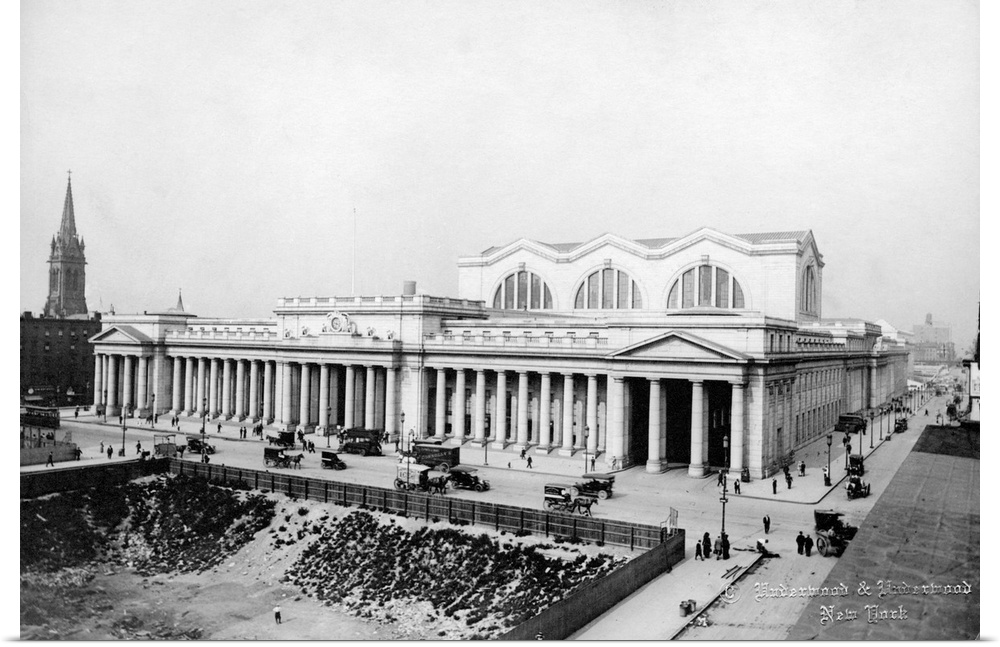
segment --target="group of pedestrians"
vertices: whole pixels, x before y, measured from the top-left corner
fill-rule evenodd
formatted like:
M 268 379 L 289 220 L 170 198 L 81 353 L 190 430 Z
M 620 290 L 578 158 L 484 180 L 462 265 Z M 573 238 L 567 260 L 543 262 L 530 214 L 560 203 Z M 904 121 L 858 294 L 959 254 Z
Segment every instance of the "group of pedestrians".
M 705 532 L 700 542 L 696 542 L 696 546 L 695 559 L 703 561 L 713 554 L 717 560 L 723 559 L 728 560 L 730 557 L 730 542 L 727 533 L 720 533 L 713 543 L 709 532 Z

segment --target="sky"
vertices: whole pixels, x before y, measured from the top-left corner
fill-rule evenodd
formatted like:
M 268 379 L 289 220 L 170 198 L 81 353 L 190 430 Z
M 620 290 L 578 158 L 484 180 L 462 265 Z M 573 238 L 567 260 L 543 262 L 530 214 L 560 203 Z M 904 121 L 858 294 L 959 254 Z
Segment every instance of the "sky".
M 78 230 L 86 240 L 88 306 L 131 313 L 173 306 L 181 288 L 187 309 L 203 316 L 268 317 L 278 297 L 347 295 L 356 294 L 399 294 L 406 279 L 428 294 L 457 296 L 457 258 L 524 237 L 549 242 L 581 242 L 610 231 L 628 238 L 676 237 L 706 225 L 731 234 L 812 229 L 825 262 L 823 316 L 883 319 L 904 330 L 923 322 L 927 313 L 951 328 L 959 352 L 974 339 L 980 295 L 980 5 L 957 0 L 795 1 L 348 1 L 31 0 L 20 5 L 20 309 L 39 312 L 46 301 L 49 242 L 58 229 L 70 168 Z

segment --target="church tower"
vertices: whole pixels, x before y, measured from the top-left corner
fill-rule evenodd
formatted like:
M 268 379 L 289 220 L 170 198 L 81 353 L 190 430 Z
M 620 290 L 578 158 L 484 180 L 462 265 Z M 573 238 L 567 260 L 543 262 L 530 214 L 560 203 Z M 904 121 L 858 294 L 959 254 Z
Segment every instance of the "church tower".
M 85 296 L 85 268 L 86 262 L 84 252 L 85 245 L 83 239 L 77 235 L 71 185 L 71 180 L 68 180 L 60 231 L 52 238 L 49 262 L 49 295 L 43 310 L 46 317 L 65 317 L 73 315 L 86 315 L 88 311 Z

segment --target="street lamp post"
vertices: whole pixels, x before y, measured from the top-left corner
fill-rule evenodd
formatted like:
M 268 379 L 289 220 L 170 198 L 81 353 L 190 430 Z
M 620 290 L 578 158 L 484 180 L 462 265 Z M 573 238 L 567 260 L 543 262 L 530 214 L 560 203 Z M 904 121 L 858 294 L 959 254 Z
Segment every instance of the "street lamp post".
M 106 388 L 103 392 L 103 397 L 101 411 L 105 424 L 107 421 L 107 412 L 106 414 L 107 406 L 107 401 L 108 391 Z
M 151 427 L 155 428 L 156 413 L 155 402 L 156 395 L 152 393 L 151 398 L 151 412 L 152 418 Z
M 830 472 L 831 470 L 831 451 L 833 439 L 833 434 L 831 433 L 827 435 L 828 457 L 828 464 L 826 472 L 824 476 L 825 482 L 825 486 L 829 487 L 831 484 Z
M 843 442 L 845 449 L 845 470 L 849 470 L 849 459 L 851 451 L 850 438 L 849 434 L 845 432 L 845 436 Z
M 584 474 L 587 474 L 588 468 L 587 461 L 588 463 L 588 453 L 586 448 L 583 453 L 584 465 Z M 585 426 L 584 431 L 585 438 L 589 437 L 590 430 L 589 426 Z
M 200 462 L 205 463 L 207 455 L 206 447 L 206 435 L 207 413 L 207 404 L 208 400 L 207 397 L 203 397 L 202 408 L 202 415 L 201 438 L 202 443 L 201 450 L 202 457 Z
M 327 448 L 330 448 L 330 432 L 332 426 L 330 422 L 330 415 L 333 407 L 327 406 L 327 426 L 325 432 L 326 437 L 327 441 Z
M 127 409 L 123 406 L 122 414 L 121 418 L 122 426 L 122 441 L 121 456 L 124 457 L 126 452 L 125 445 L 125 438 L 127 423 Z
M 723 480 L 723 490 L 721 498 L 720 496 L 720 501 L 722 505 L 721 533 L 724 537 L 725 533 L 725 517 L 726 505 L 728 501 L 728 478 Z
M 401 420 L 400 427 L 397 438 L 402 441 L 405 434 L 405 412 L 401 412 L 400 415 Z M 403 444 L 402 442 L 399 443 Z

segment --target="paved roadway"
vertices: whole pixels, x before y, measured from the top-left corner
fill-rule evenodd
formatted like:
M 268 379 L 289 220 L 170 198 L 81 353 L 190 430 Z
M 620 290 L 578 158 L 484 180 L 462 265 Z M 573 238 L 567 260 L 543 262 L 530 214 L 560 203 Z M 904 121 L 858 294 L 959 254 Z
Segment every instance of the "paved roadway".
M 740 496 L 729 492 L 724 525 L 730 536 L 735 558 L 728 562 L 694 561 L 693 540 L 708 531 L 717 536 L 723 517 L 717 478 L 690 479 L 684 465 L 662 474 L 647 474 L 641 466 L 616 473 L 615 495 L 594 507 L 594 516 L 656 525 L 666 520 L 671 507 L 679 511 L 678 525 L 688 531 L 688 558 L 670 573 L 647 585 L 622 604 L 572 637 L 582 639 L 665 639 L 681 629 L 689 620 L 680 617 L 679 602 L 694 597 L 700 608 L 732 580 L 716 577 L 735 564 L 748 565 L 756 539 L 762 535 L 761 518 L 768 513 L 772 521 L 769 543 L 783 558 L 770 560 L 738 585 L 744 594 L 738 602 L 711 612 L 713 626 L 683 637 L 761 639 L 782 637 L 772 617 L 776 605 L 755 603 L 745 590 L 760 578 L 775 583 L 821 582 L 837 560 L 796 556 L 794 538 L 798 531 L 809 532 L 813 526 L 812 509 L 833 507 L 846 513 L 847 522 L 860 524 L 908 452 L 924 423 L 923 408 L 944 408 L 942 397 L 921 405 L 919 415 L 910 421 L 911 430 L 886 442 L 878 440 L 879 418 L 873 425 L 876 435 L 860 443 L 867 455 L 865 478 L 872 483 L 872 497 L 847 502 L 840 478 L 844 476 L 844 450 L 836 433 L 830 456 L 834 481 L 832 489 L 823 486 L 821 468 L 827 464 L 826 435 L 796 452 L 796 459 L 807 462 L 806 477 L 795 476 L 790 491 L 780 478 L 776 495 L 769 480 L 743 484 Z M 512 450 L 488 449 L 462 447 L 462 463 L 479 468 L 494 488 L 485 494 L 453 489 L 449 496 L 541 509 L 543 487 L 546 482 L 572 483 L 584 473 L 583 459 L 533 454 L 533 470 Z M 299 475 L 331 480 L 388 487 L 393 482 L 397 462 L 391 445 L 386 448 L 390 455 L 379 457 L 342 456 L 349 469 L 337 472 L 320 468 L 321 451 L 326 447 L 326 438 L 309 436 L 317 444 L 316 454 L 306 454 Z M 216 422 L 210 422 L 208 436 L 217 449 L 211 464 L 263 469 L 262 456 L 266 440 L 238 439 L 240 423 L 224 422 L 219 434 Z M 114 461 L 122 444 L 121 425 L 99 422 L 94 416 L 82 415 L 78 420 L 64 419 L 62 423 L 84 452 L 82 461 L 109 461 L 99 450 L 100 442 L 115 444 Z M 172 433 L 200 435 L 200 418 L 181 421 L 179 430 L 170 428 L 168 416 L 161 416 L 155 430 L 131 422 L 124 435 L 127 459 L 136 457 L 136 442 L 151 451 L 155 434 Z M 636 619 L 647 617 L 650 609 L 663 609 L 663 621 L 655 627 L 642 622 L 619 622 L 634 612 Z M 800 614 L 789 605 L 781 614 L 791 623 Z M 714 582 L 694 592 L 693 582 Z M 52 469 L 37 465 L 20 468 L 24 471 Z

